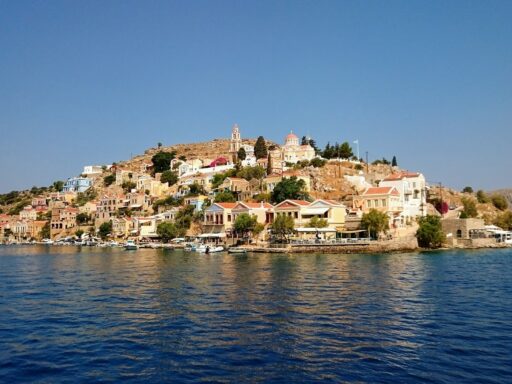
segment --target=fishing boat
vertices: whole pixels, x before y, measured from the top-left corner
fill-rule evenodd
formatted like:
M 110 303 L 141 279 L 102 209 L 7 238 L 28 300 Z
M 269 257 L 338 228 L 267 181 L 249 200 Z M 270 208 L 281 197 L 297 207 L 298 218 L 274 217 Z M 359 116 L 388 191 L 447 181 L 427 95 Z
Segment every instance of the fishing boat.
M 124 246 L 125 249 L 128 250 L 136 250 L 138 249 L 138 245 L 136 244 L 134 240 L 127 240 Z

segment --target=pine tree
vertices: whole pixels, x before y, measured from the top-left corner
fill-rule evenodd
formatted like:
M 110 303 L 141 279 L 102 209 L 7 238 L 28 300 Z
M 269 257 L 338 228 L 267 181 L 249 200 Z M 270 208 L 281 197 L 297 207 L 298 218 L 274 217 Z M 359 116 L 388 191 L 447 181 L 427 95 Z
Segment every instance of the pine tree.
M 396 156 L 393 156 L 392 161 L 392 166 L 395 167 L 397 166 L 397 161 Z
M 254 149 L 254 154 L 256 158 L 257 159 L 266 158 L 268 154 L 268 152 L 265 140 L 263 136 L 259 136 L 255 144 Z
M 246 152 L 244 148 L 242 147 L 238 150 L 237 155 L 237 157 L 239 161 L 242 161 L 246 159 Z
M 303 136 L 301 140 L 301 145 L 307 145 L 309 144 L 309 140 L 305 137 L 307 136 Z
M 351 147 L 348 142 L 344 142 L 341 146 L 339 152 L 339 157 L 343 158 L 344 159 L 348 159 L 352 157 L 353 156 L 353 152 Z
M 272 163 L 272 159 L 270 153 L 269 153 L 267 157 L 267 175 L 271 175 L 272 173 L 273 168 Z

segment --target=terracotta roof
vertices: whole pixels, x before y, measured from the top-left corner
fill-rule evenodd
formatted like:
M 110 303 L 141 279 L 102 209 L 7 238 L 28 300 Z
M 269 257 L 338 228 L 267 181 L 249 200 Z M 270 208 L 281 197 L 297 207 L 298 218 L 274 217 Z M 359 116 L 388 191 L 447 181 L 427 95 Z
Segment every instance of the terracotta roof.
M 230 209 L 234 208 L 237 204 L 238 203 L 227 202 L 223 202 L 221 203 L 215 203 L 216 205 L 226 209 Z
M 306 206 L 310 205 L 310 202 L 303 200 L 293 200 L 289 199 L 291 200 L 287 200 L 290 201 L 299 205 Z
M 393 187 L 370 187 L 362 194 L 365 195 L 384 195 L 388 194 L 399 195 L 399 192 Z
M 384 179 L 382 180 L 385 181 L 394 181 L 399 180 L 404 178 L 408 178 L 417 177 L 421 174 L 417 172 L 413 172 L 403 171 L 405 172 L 400 172 L 392 174 Z
M 237 204 L 242 205 L 248 208 L 262 208 L 269 209 L 274 207 L 270 204 L 265 202 L 266 203 L 250 202 L 240 202 Z

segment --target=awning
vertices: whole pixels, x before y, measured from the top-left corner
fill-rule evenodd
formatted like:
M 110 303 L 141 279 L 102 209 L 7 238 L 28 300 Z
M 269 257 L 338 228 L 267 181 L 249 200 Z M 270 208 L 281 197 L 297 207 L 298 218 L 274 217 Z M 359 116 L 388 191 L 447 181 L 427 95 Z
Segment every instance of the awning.
M 302 216 L 309 215 L 322 215 L 330 209 L 326 207 L 319 207 L 317 208 L 305 208 L 301 210 L 301 214 Z
M 332 228 L 311 228 L 305 227 L 303 228 L 296 228 L 295 231 L 300 232 L 312 232 L 314 233 L 319 232 L 323 233 L 332 232 L 336 232 L 336 229 Z
M 224 233 L 206 233 L 199 235 L 196 237 L 201 238 L 221 238 L 226 237 L 226 234 Z

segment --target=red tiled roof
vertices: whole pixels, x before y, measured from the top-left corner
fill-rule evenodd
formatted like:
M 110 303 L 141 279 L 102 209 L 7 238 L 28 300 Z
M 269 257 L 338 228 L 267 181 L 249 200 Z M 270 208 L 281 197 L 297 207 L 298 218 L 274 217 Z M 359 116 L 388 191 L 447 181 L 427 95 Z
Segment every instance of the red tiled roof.
M 266 203 L 250 202 L 241 202 L 238 204 L 243 205 L 248 208 L 264 208 L 268 209 L 274 207 L 270 204 L 265 202 Z
M 417 177 L 420 175 L 418 172 L 414 172 L 402 171 L 404 172 L 400 172 L 392 174 L 384 179 L 383 181 L 394 181 L 399 180 L 404 178 L 408 178 Z
M 399 195 L 399 192 L 393 187 L 370 187 L 362 194 L 365 195 L 384 195 L 388 194 Z
M 215 203 L 216 205 L 226 209 L 230 209 L 234 208 L 237 204 L 238 203 L 227 202 L 223 202 L 221 203 Z
M 289 199 L 291 200 L 287 200 L 290 201 L 299 205 L 306 206 L 310 205 L 310 202 L 303 200 L 293 200 Z

